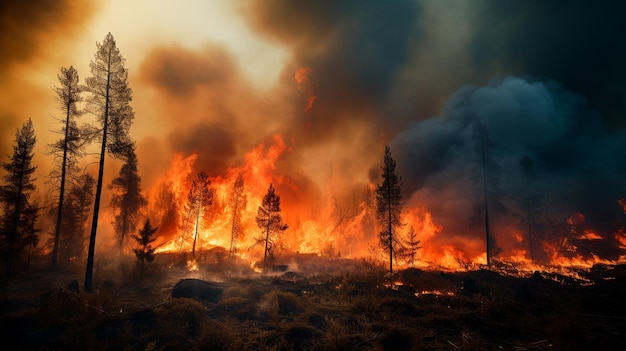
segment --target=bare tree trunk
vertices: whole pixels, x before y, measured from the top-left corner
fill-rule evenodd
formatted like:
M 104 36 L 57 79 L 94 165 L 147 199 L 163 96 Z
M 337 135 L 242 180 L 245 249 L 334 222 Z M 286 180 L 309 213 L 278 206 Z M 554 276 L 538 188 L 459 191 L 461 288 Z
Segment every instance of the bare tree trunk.
M 390 287 L 393 287 L 393 240 L 392 229 L 393 231 L 392 222 L 392 216 L 391 193 L 391 184 L 388 184 L 388 214 L 389 245 L 389 259 Z M 387 173 L 390 174 L 391 172 L 387 165 Z
M 231 233 L 231 239 L 229 255 L 229 259 L 231 259 L 233 255 L 233 249 L 235 237 L 235 232 L 236 218 L 238 207 L 239 201 L 239 197 L 237 197 L 235 201 L 235 203 L 232 216 L 233 216 L 232 220 Z
M 267 266 L 267 255 L 268 249 L 270 222 L 270 218 L 268 215 L 268 223 L 266 227 L 266 237 L 265 244 L 264 259 L 263 268 L 265 269 Z
M 92 286 L 93 270 L 95 250 L 95 245 L 99 212 L 104 170 L 104 164 L 106 149 L 108 127 L 110 90 L 111 60 L 111 51 L 108 52 L 108 64 L 106 90 L 105 105 L 102 142 L 99 166 L 98 176 L 94 206 L 93 217 L 89 243 L 87 263 L 85 279 L 84 290 L 89 292 L 93 291 Z
M 67 102 L 66 116 L 65 129 L 63 153 L 62 165 L 61 174 L 59 196 L 59 200 L 56 223 L 55 230 L 53 251 L 52 254 L 52 268 L 56 267 L 60 234 L 62 222 L 63 205 L 64 201 L 65 183 L 66 173 L 68 141 L 69 127 L 71 111 L 71 104 Z M 71 88 L 69 88 L 68 96 L 71 96 Z
M 195 230 L 194 239 L 192 249 L 192 256 L 195 256 L 195 251 L 198 234 L 199 221 L 200 213 L 200 203 L 198 203 L 197 215 L 196 216 Z
M 485 222 L 486 249 L 487 266 L 491 268 L 492 260 L 492 251 L 491 253 L 492 246 L 490 230 L 489 216 L 488 195 L 487 187 L 486 166 L 486 161 L 484 139 L 484 135 L 481 135 L 481 152 L 482 160 L 483 182 Z
M 534 252 L 533 237 L 532 224 L 531 211 L 530 196 L 527 196 L 526 202 L 527 220 L 528 232 L 529 246 L 530 256 L 532 261 L 534 261 Z M 527 186 L 527 190 L 528 192 L 528 188 Z
M 17 232 L 19 228 L 19 222 L 21 209 L 20 207 L 22 195 L 23 187 L 24 169 L 24 159 L 22 165 L 22 170 L 20 174 L 20 179 L 18 184 L 18 188 L 15 206 L 15 213 L 14 220 L 12 224 L 12 228 L 9 234 L 9 249 L 7 263 L 7 277 L 10 277 L 12 273 L 13 263 L 15 251 L 15 247 L 17 236 Z

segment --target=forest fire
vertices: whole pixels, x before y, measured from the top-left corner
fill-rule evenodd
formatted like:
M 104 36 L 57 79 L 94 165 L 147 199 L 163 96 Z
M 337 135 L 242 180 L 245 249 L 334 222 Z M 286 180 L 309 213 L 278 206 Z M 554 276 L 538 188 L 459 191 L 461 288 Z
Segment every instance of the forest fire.
M 0 270 L 0 331 L 5 343 L 17 349 L 250 350 L 531 350 L 620 349 L 626 336 L 626 149 L 625 50 L 613 40 L 626 26 L 616 6 L 576 0 L 546 4 L 538 1 L 352 1 L 280 0 L 161 2 L 157 5 L 115 0 L 61 1 L 3 1 L 0 19 L 0 91 Z
M 166 253 L 186 256 L 195 250 L 194 258 L 188 261 L 187 268 L 191 271 L 197 270 L 207 253 L 218 249 L 248 261 L 256 272 L 262 271 L 257 263 L 264 255 L 258 241 L 262 231 L 257 225 L 255 218 L 268 184 L 274 183 L 279 191 L 298 192 L 298 188 L 288 176 L 277 171 L 277 164 L 289 148 L 281 135 L 275 135 L 269 144 L 261 143 L 244 155 L 242 165 L 229 168 L 225 175 L 210 178 L 210 188 L 214 190 L 212 202 L 195 217 L 185 212 L 185 202 L 195 174 L 197 155 L 175 155 L 169 168 L 149 192 L 150 214 L 161 227 L 156 253 Z M 377 245 L 375 210 L 374 184 L 365 184 L 363 194 L 355 194 L 360 198 L 354 205 L 342 206 L 329 185 L 318 208 L 304 208 L 302 203 L 282 203 L 289 228 L 277 240 L 277 247 L 284 252 L 293 252 L 335 258 L 342 257 L 353 258 L 372 257 L 376 259 L 384 258 Z M 574 269 L 587 270 L 597 264 L 620 264 L 626 262 L 624 257 L 614 260 L 604 259 L 593 253 L 581 253 L 574 242 L 582 241 L 602 243 L 606 238 L 591 229 L 585 229 L 585 216 L 578 212 L 563 221 L 563 236 L 557 240 L 536 239 L 535 256 L 541 258 L 533 260 L 528 250 L 519 248 L 527 244 L 525 234 L 511 225 L 501 227 L 510 229 L 502 232 L 498 239 L 509 244 L 499 256 L 498 261 L 513 267 L 519 276 L 530 276 L 535 270 L 576 276 Z M 447 240 L 445 225 L 438 224 L 427 207 L 430 200 L 418 201 L 411 199 L 402 214 L 403 227 L 400 235 L 406 244 L 409 232 L 414 231 L 419 247 L 412 257 L 404 256 L 396 257 L 396 268 L 416 267 L 449 271 L 466 271 L 485 267 L 485 252 L 481 241 L 471 239 Z M 233 192 L 239 176 L 242 182 L 242 201 L 236 205 L 233 201 Z M 625 241 L 623 233 L 614 233 L 615 240 L 623 246 Z M 167 214 L 167 209 L 173 202 L 175 214 Z M 239 206 L 238 212 L 233 206 Z

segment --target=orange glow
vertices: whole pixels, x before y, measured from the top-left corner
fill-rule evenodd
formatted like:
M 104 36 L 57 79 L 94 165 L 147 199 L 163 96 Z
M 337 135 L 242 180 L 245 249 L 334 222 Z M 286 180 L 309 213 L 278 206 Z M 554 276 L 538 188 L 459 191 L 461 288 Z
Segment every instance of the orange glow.
M 451 291 L 433 290 L 421 290 L 423 291 L 413 293 L 417 297 L 418 297 L 426 295 L 441 296 L 453 296 L 457 295 L 455 293 Z
M 261 200 L 271 183 L 288 192 L 299 193 L 298 184 L 288 176 L 278 172 L 277 163 L 291 150 L 281 135 L 276 134 L 268 142 L 259 144 L 245 154 L 241 165 L 231 167 L 223 174 L 211 178 L 211 186 L 215 191 L 212 214 L 201 218 L 202 224 L 198 231 L 197 256 L 187 261 L 189 271 L 197 270 L 211 253 L 229 251 L 232 231 L 233 210 L 229 201 L 236 178 L 240 173 L 244 179 L 245 206 L 241 213 L 242 235 L 235 242 L 235 255 L 250 262 L 250 268 L 261 272 L 256 263 L 262 258 L 262 249 L 256 244 L 259 233 L 255 219 Z M 282 248 L 289 251 L 331 257 L 356 258 L 370 256 L 381 260 L 386 259 L 380 250 L 373 250 L 377 245 L 377 226 L 375 218 L 375 206 L 371 200 L 364 199 L 353 206 L 341 206 L 336 196 L 337 191 L 331 178 L 316 203 L 318 207 L 312 209 L 296 208 L 307 202 L 293 204 L 282 201 L 282 214 L 289 226 L 280 242 Z M 403 210 L 401 220 L 405 225 L 398 230 L 397 237 L 406 245 L 410 226 L 414 229 L 419 248 L 410 263 L 407 257 L 397 256 L 395 264 L 396 269 L 408 268 L 412 263 L 416 268 L 462 271 L 478 269 L 485 266 L 484 242 L 481 237 L 463 236 L 449 236 L 444 226 L 436 222 L 426 205 L 428 201 L 412 198 Z M 512 226 L 501 226 L 497 240 L 518 246 L 508 248 L 498 259 L 513 274 L 529 276 L 535 271 L 559 273 L 581 279 L 573 269 L 589 269 L 597 263 L 611 264 L 617 262 L 603 259 L 595 255 L 584 255 L 578 252 L 577 241 L 602 241 L 603 236 L 592 230 L 584 229 L 585 217 L 581 212 L 566 218 L 563 238 L 550 242 L 537 238 L 537 244 L 544 255 L 540 262 L 531 260 L 527 249 L 522 249 L 526 236 Z M 152 204 L 161 184 L 169 184 L 181 211 L 188 192 L 198 156 L 177 154 L 173 158 L 168 169 L 159 179 L 149 193 Z M 162 233 L 163 241 L 156 251 L 186 254 L 191 252 L 192 233 L 183 231 L 183 216 L 179 214 L 177 230 L 172 233 Z M 306 84 L 309 71 L 303 70 L 296 75 L 297 84 Z M 626 235 L 620 232 L 615 234 L 616 241 L 626 248 Z M 423 291 L 415 295 L 449 295 L 449 292 Z M 376 184 L 370 183 L 366 187 L 372 195 Z
M 314 71 L 308 67 L 302 67 L 295 72 L 294 79 L 296 82 L 298 90 L 306 94 L 307 98 L 307 103 L 305 109 L 305 113 L 311 113 L 315 102 L 319 98 L 314 95 L 313 88 L 311 84 L 309 76 Z
M 205 251 L 216 247 L 229 248 L 232 226 L 232 209 L 228 203 L 231 191 L 237 175 L 241 172 L 244 177 L 244 191 L 247 198 L 246 205 L 242 212 L 241 219 L 244 229 L 244 235 L 238 239 L 237 248 L 245 251 L 255 243 L 254 237 L 257 233 L 255 218 L 261 199 L 271 182 L 279 184 L 289 184 L 288 180 L 282 177 L 274 176 L 275 162 L 286 149 L 286 145 L 280 134 L 273 137 L 273 142 L 268 148 L 263 144 L 258 145 L 244 156 L 245 163 L 240 167 L 234 167 L 229 169 L 225 176 L 211 177 L 211 186 L 215 191 L 211 218 L 202 218 L 202 224 L 198 230 L 198 251 Z M 159 183 L 167 182 L 172 184 L 171 190 L 175 192 L 180 212 L 190 186 L 188 179 L 194 178 L 192 172 L 196 155 L 187 156 L 177 155 L 172 162 L 170 167 Z M 176 233 L 170 233 L 170 238 L 158 248 L 156 252 L 189 252 L 194 233 L 186 233 L 181 228 Z M 179 222 L 178 229 L 183 227 L 185 219 L 182 213 L 178 216 Z M 150 194 L 156 194 L 154 189 Z
M 623 229 L 616 233 L 615 232 L 615 237 L 616 241 L 618 241 L 620 245 L 620 248 L 625 249 L 626 249 L 626 234 L 623 230 Z
M 196 260 L 189 260 L 188 262 L 187 260 L 186 268 L 191 272 L 198 271 L 199 268 L 198 267 Z
M 582 235 L 578 238 L 580 239 L 587 240 L 603 240 L 604 238 L 598 234 L 592 231 L 588 230 L 589 231 L 584 231 Z

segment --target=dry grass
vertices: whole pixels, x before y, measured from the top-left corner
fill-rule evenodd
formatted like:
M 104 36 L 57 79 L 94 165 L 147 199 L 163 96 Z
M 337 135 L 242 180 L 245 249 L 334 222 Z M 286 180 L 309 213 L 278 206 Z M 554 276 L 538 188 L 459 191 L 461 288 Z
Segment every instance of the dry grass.
M 66 284 L 77 276 L 76 271 L 34 272 L 30 277 L 17 277 L 0 286 L 0 329 L 5 342 L 12 342 L 19 349 L 44 350 L 77 349 L 110 350 L 343 350 L 543 350 L 612 349 L 621 344 L 626 332 L 626 283 L 624 279 L 602 280 L 592 286 L 562 285 L 556 281 L 537 278 L 522 279 L 504 276 L 488 271 L 448 273 L 408 270 L 397 275 L 399 283 L 394 289 L 386 288 L 384 271 L 365 262 L 353 262 L 334 271 L 328 269 L 335 262 L 324 259 L 311 265 L 321 271 L 306 270 L 306 261 L 298 262 L 299 272 L 260 274 L 246 271 L 242 264 L 226 270 L 223 264 L 207 265 L 193 277 L 218 281 L 225 287 L 222 299 L 217 304 L 170 296 L 171 287 L 180 279 L 191 276 L 182 267 L 156 266 L 140 285 L 133 277 L 133 270 L 123 265 L 99 275 L 94 293 L 72 292 Z

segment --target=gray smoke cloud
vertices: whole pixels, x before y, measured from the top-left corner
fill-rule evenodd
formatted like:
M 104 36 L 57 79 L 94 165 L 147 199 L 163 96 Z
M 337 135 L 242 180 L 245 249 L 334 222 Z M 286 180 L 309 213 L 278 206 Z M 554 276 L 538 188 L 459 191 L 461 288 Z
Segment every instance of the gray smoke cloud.
M 514 210 L 511 200 L 522 187 L 518 162 L 523 155 L 527 155 L 534 161 L 538 177 L 537 188 L 551 199 L 550 206 L 566 216 L 581 212 L 586 218 L 586 225 L 611 241 L 611 235 L 623 225 L 623 212 L 617 201 L 626 195 L 626 134 L 623 130 L 611 131 L 604 126 L 596 111 L 590 108 L 582 97 L 566 90 L 559 83 L 548 81 L 531 81 L 516 77 L 508 77 L 501 80 L 495 80 L 484 86 L 463 86 L 448 99 L 440 115 L 413 124 L 394 138 L 390 144 L 398 162 L 398 171 L 403 176 L 406 192 L 417 201 L 425 202 L 432 213 L 434 221 L 443 225 L 448 234 L 475 237 L 476 233 L 468 230 L 468 221 L 475 198 L 470 172 L 476 161 L 471 140 L 472 126 L 479 121 L 487 127 L 494 145 L 493 155 L 503 170 L 502 177 L 506 200 Z M 514 221 L 510 216 L 500 221 Z

